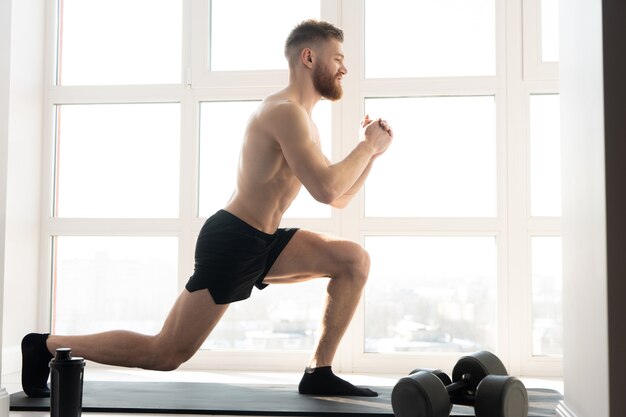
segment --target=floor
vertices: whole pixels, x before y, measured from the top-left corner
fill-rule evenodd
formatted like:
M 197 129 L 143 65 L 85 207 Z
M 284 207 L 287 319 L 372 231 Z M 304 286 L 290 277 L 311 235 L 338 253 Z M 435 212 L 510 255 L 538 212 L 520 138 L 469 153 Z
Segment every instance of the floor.
M 254 384 L 290 384 L 297 385 L 302 373 L 270 372 L 216 371 L 197 371 L 181 370 L 168 373 L 119 368 L 90 367 L 89 371 L 84 375 L 87 380 L 108 381 L 166 381 L 199 382 L 241 383 Z M 393 386 L 402 375 L 367 375 L 345 374 L 341 376 L 357 385 L 372 386 Z M 555 379 L 521 378 L 527 388 L 550 388 L 563 393 L 563 382 Z M 10 393 L 21 391 L 20 374 L 16 373 L 3 376 L 2 383 L 3 387 Z M 172 417 L 191 417 L 190 415 L 136 414 L 83 413 L 87 417 L 144 417 L 149 416 Z M 9 417 L 38 417 L 49 416 L 49 413 L 37 412 L 11 412 Z

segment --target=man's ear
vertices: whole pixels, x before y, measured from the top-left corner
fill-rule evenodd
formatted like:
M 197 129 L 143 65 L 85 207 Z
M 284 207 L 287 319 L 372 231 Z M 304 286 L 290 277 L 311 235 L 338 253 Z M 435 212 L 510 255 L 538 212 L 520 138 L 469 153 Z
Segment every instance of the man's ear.
M 308 48 L 304 48 L 301 52 L 300 57 L 302 63 L 309 68 L 312 68 L 313 64 L 313 56 L 314 54 L 312 49 Z

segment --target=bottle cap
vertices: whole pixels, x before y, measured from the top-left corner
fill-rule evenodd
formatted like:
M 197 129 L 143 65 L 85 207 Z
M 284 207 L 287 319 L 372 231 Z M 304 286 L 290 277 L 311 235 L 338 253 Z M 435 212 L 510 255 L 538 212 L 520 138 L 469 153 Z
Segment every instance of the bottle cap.
M 71 348 L 57 348 L 56 351 L 55 360 L 60 361 L 71 360 L 72 358 L 71 352 Z
M 70 348 L 57 348 L 55 357 L 51 360 L 50 365 L 60 366 L 65 365 L 76 365 L 80 364 L 85 365 L 85 360 L 81 357 L 72 357 Z

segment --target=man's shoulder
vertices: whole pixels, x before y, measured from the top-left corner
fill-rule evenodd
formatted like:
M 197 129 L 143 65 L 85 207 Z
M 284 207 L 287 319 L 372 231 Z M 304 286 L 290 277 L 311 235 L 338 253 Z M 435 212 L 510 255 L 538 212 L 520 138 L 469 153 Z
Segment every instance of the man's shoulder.
M 294 116 L 297 115 L 306 116 L 306 112 L 302 105 L 290 99 L 277 96 L 270 96 L 263 101 L 260 107 L 260 115 L 275 116 L 277 115 L 281 116 L 290 115 Z
M 309 118 L 308 114 L 301 104 L 285 98 L 272 98 L 264 100 L 255 116 L 261 127 L 265 129 L 278 138 L 286 134 L 293 134 L 293 132 L 308 129 L 309 122 Z

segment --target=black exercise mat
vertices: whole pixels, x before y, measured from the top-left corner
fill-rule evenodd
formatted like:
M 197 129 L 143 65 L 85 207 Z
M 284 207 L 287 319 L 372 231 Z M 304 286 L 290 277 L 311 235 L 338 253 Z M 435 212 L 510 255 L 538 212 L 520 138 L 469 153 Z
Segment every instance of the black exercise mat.
M 85 381 L 83 393 L 83 412 L 118 413 L 197 414 L 210 414 L 252 416 L 343 416 L 347 417 L 368 416 L 393 416 L 391 404 L 391 395 L 392 387 L 372 387 L 379 393 L 379 397 L 318 397 L 298 394 L 296 385 L 256 385 L 178 382 L 153 382 Z M 558 392 L 551 390 L 529 389 L 529 416 L 536 417 L 556 416 L 555 409 L 562 397 Z M 29 398 L 21 391 L 10 396 L 10 411 L 49 411 L 49 398 Z M 452 415 L 462 416 L 473 415 L 473 407 L 454 406 Z

